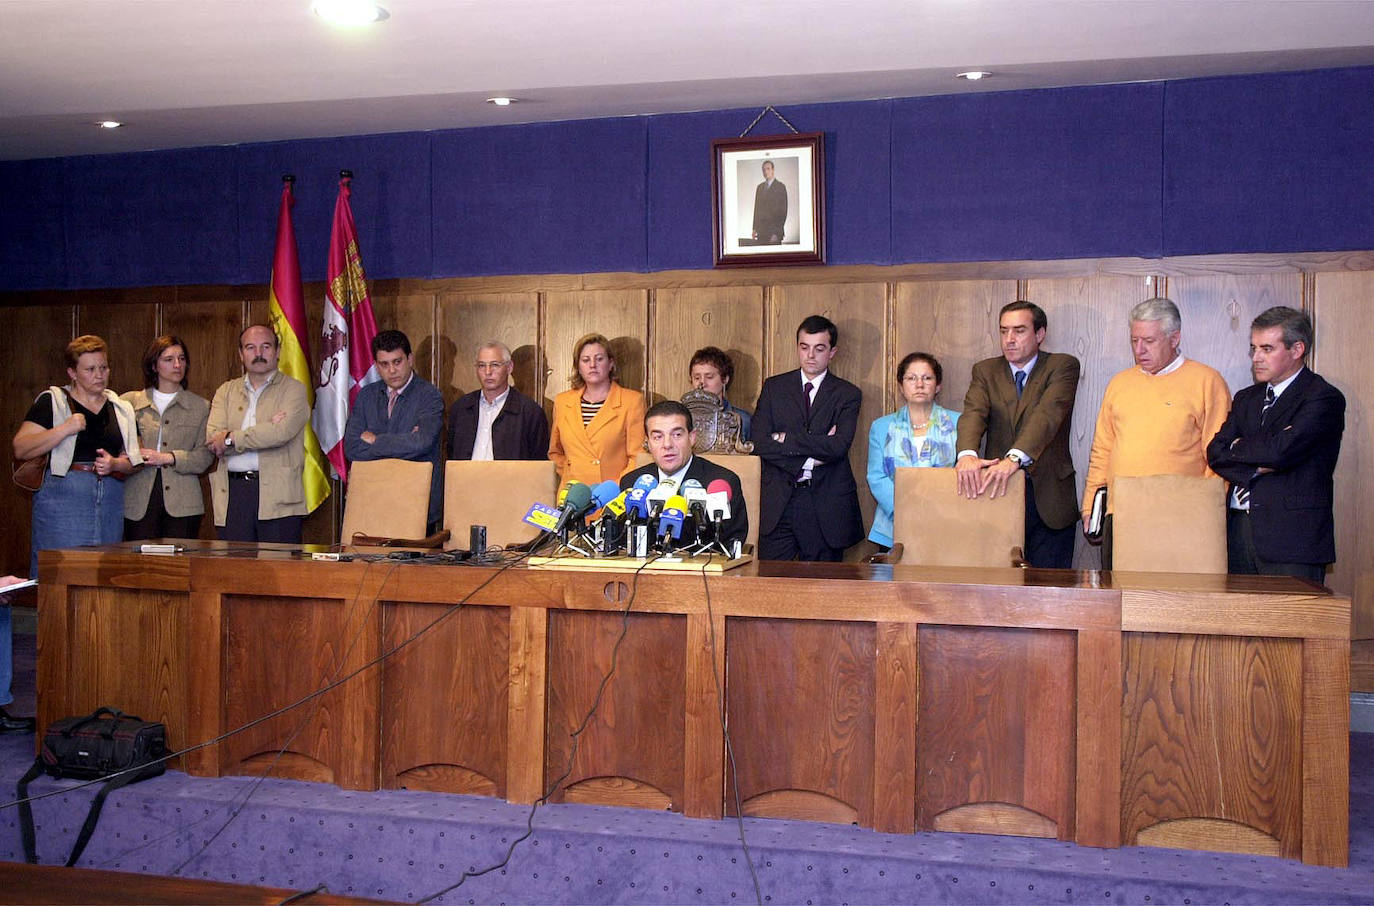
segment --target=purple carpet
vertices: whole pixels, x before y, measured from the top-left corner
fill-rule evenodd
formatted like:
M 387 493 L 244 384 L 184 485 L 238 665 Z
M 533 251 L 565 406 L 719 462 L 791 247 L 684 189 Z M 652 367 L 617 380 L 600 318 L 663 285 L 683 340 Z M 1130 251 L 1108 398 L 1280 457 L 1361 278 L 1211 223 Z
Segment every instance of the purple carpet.
M 1090 903 L 1102 904 L 1374 903 L 1374 734 L 1351 737 L 1351 868 L 1326 870 L 1282 859 L 1132 847 L 1105 851 L 1045 840 L 962 834 L 889 835 L 850 827 L 794 821 L 751 819 L 743 823 L 765 903 Z M 327 785 L 278 780 L 265 780 L 226 829 L 225 822 L 254 786 L 251 778 L 198 779 L 174 772 L 112 794 L 82 866 L 169 875 L 184 862 L 183 876 L 302 889 L 324 884 L 332 892 L 411 902 L 455 883 L 464 871 L 495 864 L 524 829 L 529 809 L 485 798 L 402 791 L 357 793 Z M 507 867 L 468 881 L 436 903 L 746 903 L 756 898 L 735 822 L 687 819 L 672 813 L 559 804 L 537 812 L 534 836 L 517 847 Z M 93 793 L 83 789 L 34 803 L 41 862 L 63 863 Z M 9 801 L 16 780 L 32 760 L 32 737 L 0 737 L 0 800 Z M 16 636 L 16 713 L 30 713 L 33 691 L 33 636 Z M 0 807 L 0 860 L 23 861 L 17 810 Z M 34 783 L 34 794 L 72 787 L 44 778 Z

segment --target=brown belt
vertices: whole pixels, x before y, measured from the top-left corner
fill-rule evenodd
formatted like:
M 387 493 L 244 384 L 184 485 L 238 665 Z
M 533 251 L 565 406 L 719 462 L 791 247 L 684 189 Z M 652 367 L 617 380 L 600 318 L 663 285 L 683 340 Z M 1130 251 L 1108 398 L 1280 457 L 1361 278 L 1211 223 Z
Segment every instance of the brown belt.
M 116 472 L 112 472 L 107 475 L 102 475 L 97 472 L 95 464 L 91 463 L 78 462 L 74 462 L 69 465 L 68 470 L 78 472 L 86 472 L 96 475 L 97 479 L 112 478 L 122 481 L 126 480 L 126 476 Z

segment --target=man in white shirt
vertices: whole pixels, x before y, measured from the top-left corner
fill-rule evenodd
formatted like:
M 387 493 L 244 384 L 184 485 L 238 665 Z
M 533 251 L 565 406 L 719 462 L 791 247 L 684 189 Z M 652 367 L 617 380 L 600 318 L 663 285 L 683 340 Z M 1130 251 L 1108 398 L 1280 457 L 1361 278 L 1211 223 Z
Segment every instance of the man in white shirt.
M 476 374 L 480 388 L 456 400 L 449 412 L 449 460 L 543 460 L 548 458 L 549 430 L 547 417 L 539 404 L 518 391 L 510 382 L 513 364 L 510 349 L 501 341 L 489 340 L 476 349 Z

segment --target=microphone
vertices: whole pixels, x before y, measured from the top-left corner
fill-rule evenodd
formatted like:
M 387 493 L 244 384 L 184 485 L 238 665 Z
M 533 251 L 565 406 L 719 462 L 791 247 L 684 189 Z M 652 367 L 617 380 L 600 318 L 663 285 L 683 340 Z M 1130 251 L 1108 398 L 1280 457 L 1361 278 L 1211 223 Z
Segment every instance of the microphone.
M 705 489 L 697 479 L 688 479 L 682 485 L 682 496 L 686 499 L 694 528 L 697 542 L 701 543 L 704 535 L 710 535 L 710 523 L 707 515 L 706 506 L 708 496 Z
M 605 480 L 594 487 L 591 494 L 595 509 L 600 509 L 620 494 L 620 489 L 617 482 L 610 480 Z
M 668 542 L 670 537 L 673 542 L 680 539 L 687 508 L 687 501 L 678 494 L 667 498 L 659 518 L 657 535 L 665 544 L 665 549 L 671 546 Z
M 629 556 L 645 559 L 649 554 L 649 536 L 648 523 L 650 512 L 648 496 L 658 485 L 658 480 L 654 475 L 646 474 L 640 476 L 626 496 L 627 523 L 625 547 Z
M 730 502 L 733 492 L 728 482 L 723 479 L 714 479 L 707 487 L 706 509 L 711 520 L 718 524 L 725 519 L 730 518 L 731 513 Z
M 716 543 L 731 556 L 738 556 L 739 540 L 727 548 L 724 535 L 723 522 L 731 516 L 730 502 L 733 492 L 729 483 L 723 479 L 714 479 L 707 486 L 707 500 L 705 507 L 713 528 Z
M 669 497 L 673 496 L 676 489 L 676 483 L 671 479 L 665 479 L 653 488 L 648 497 L 651 515 L 657 515 L 666 506 L 666 502 Z
M 562 494 L 563 503 L 560 509 L 558 521 L 554 531 L 561 534 L 572 525 L 581 531 L 584 518 L 593 508 L 592 493 L 590 488 L 581 482 L 571 481 L 565 489 L 566 493 Z
M 597 554 L 609 557 L 617 555 L 623 543 L 622 526 L 626 512 L 625 502 L 629 491 L 619 491 L 618 485 L 613 482 L 607 481 L 598 486 L 594 493 L 594 500 L 608 492 L 605 485 L 611 485 L 617 493 L 602 504 L 602 513 L 599 523 L 596 541 Z
M 646 493 L 653 490 L 659 483 L 657 478 L 650 474 L 646 474 L 639 477 L 634 484 L 634 488 L 642 488 Z

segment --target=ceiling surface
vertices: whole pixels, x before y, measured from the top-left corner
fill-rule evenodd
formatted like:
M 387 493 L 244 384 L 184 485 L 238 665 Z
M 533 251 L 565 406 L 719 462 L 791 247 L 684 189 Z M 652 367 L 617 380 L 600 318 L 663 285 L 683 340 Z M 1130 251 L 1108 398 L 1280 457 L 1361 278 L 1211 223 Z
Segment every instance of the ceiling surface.
M 0 0 L 0 160 L 698 110 L 1048 87 L 1374 64 L 1374 3 L 1363 0 L 710 0 L 383 0 L 389 19 L 361 30 L 331 27 L 310 13 L 307 0 Z M 995 75 L 976 84 L 954 79 L 955 71 L 989 69 Z M 483 101 L 494 94 L 515 95 L 521 103 L 501 109 Z M 92 123 L 107 118 L 126 122 L 119 130 L 99 130 Z

